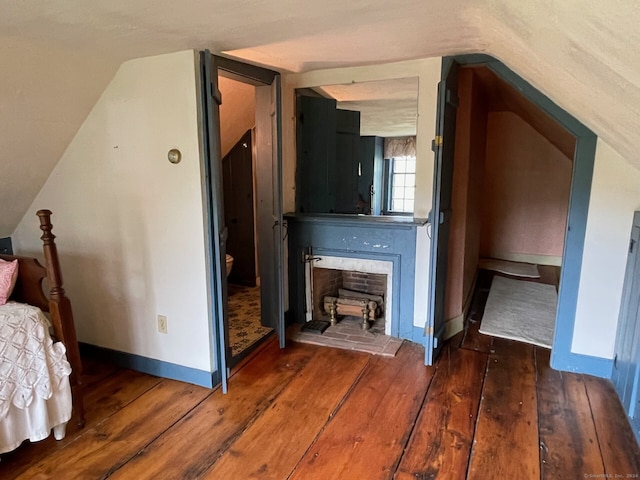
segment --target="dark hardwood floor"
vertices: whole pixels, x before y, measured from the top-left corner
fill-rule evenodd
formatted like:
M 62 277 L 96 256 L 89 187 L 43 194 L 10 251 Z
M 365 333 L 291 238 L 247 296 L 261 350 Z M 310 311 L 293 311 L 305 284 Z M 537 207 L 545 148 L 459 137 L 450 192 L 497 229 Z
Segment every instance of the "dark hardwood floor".
M 611 385 L 607 380 L 550 370 L 548 350 L 521 343 L 479 335 L 477 320 L 448 342 L 434 367 L 423 367 L 424 348 L 406 341 L 394 359 L 360 353 L 293 343 L 282 352 L 272 340 L 234 370 L 228 394 L 114 367 L 94 359 L 85 359 L 87 425 L 82 431 L 70 426 L 66 439 L 58 442 L 50 438 L 1 456 L 0 478 L 113 479 L 349 479 L 516 479 L 633 478 L 640 473 L 640 451 Z

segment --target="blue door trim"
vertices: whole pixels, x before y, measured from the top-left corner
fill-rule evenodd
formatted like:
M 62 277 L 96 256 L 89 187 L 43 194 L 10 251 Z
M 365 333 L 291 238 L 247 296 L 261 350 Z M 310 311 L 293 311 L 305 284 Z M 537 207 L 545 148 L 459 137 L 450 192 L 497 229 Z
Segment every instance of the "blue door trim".
M 576 141 L 567 226 L 562 264 L 554 340 L 551 358 L 551 365 L 554 369 L 585 373 L 601 376 L 611 375 L 611 360 L 572 353 L 571 349 L 574 333 L 577 302 L 583 256 L 586 227 L 597 140 L 597 136 L 586 126 L 497 59 L 483 54 L 471 54 L 443 58 L 443 67 L 453 60 L 462 65 L 485 65 L 505 81 L 514 87 L 533 103 L 562 125 L 576 137 Z

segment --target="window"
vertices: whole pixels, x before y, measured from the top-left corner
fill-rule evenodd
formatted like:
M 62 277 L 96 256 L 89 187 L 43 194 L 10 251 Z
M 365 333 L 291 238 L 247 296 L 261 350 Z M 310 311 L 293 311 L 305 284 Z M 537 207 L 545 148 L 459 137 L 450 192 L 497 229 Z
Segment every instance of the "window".
M 385 213 L 390 214 L 409 214 L 414 212 L 415 177 L 416 161 L 415 156 L 400 156 L 387 159 L 386 178 L 387 183 L 386 188 L 387 197 L 385 201 Z

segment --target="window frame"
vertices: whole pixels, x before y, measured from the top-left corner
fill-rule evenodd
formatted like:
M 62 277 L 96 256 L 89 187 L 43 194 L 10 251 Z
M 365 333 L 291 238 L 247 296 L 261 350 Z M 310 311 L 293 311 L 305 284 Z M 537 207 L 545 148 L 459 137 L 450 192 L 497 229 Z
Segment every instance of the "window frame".
M 384 158 L 383 173 L 383 197 L 382 214 L 392 216 L 414 216 L 415 208 L 415 183 L 414 186 L 414 209 L 410 212 L 400 211 L 396 211 L 391 208 L 393 198 L 392 194 L 393 186 L 392 177 L 393 179 L 393 164 L 395 157 L 390 158 Z M 414 179 L 415 177 L 415 171 L 414 173 Z

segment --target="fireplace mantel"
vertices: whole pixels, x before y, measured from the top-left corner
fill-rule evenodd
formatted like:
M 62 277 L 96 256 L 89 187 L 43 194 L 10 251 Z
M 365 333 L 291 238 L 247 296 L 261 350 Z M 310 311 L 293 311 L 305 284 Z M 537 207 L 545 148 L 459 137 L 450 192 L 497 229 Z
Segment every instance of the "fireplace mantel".
M 304 255 L 309 253 L 319 257 L 326 256 L 391 261 L 393 270 L 391 334 L 397 337 L 416 341 L 416 332 L 414 326 L 414 307 L 416 243 L 417 228 L 426 224 L 426 220 L 409 217 L 370 216 L 364 215 L 303 214 L 289 214 L 284 216 L 287 223 L 289 259 L 289 312 L 291 320 L 302 323 L 305 318 L 305 284 Z

